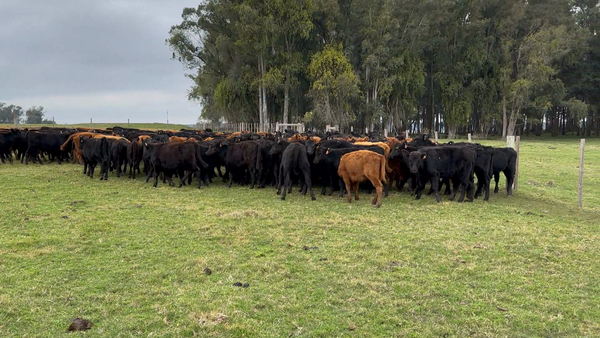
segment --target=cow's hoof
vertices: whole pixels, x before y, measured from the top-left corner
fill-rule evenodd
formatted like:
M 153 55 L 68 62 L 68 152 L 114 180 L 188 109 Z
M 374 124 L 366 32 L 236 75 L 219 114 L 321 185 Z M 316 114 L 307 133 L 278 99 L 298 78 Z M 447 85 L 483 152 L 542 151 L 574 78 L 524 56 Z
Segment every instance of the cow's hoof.
M 283 201 L 285 201 L 285 197 L 283 197 L 279 198 Z
M 312 196 L 311 199 L 312 201 L 316 200 L 316 197 Z

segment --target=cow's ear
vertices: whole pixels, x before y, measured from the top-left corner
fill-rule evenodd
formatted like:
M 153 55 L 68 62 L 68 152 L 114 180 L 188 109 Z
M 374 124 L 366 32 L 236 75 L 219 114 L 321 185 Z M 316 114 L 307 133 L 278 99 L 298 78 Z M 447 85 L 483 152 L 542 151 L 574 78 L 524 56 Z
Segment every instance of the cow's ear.
M 410 154 L 406 149 L 402 149 L 401 154 L 402 152 L 402 156 L 408 158 Z
M 422 158 L 422 159 L 426 159 L 427 155 L 423 155 Z

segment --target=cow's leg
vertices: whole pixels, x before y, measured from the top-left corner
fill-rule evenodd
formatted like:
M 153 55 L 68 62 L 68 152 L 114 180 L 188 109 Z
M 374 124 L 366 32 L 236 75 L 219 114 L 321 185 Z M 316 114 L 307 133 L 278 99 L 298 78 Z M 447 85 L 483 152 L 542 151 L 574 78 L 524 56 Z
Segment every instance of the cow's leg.
M 507 196 L 512 196 L 512 188 L 514 181 L 514 173 L 512 169 L 508 169 L 504 171 L 504 172 L 506 179 L 506 184 Z
M 351 178 L 344 178 L 343 181 L 345 185 L 347 193 L 347 199 L 348 203 L 351 203 L 351 199 L 352 183 L 350 179 Z M 343 195 L 343 187 L 342 189 L 340 184 L 340 190 Z
M 437 177 L 433 177 L 430 181 L 432 187 L 434 191 L 434 194 L 436 198 L 436 200 L 439 204 L 441 201 L 441 199 L 438 192 L 439 178 Z
M 154 184 L 152 186 L 156 188 L 156 187 L 158 184 L 158 170 L 154 169 Z
M 277 170 L 278 174 L 275 180 L 276 182 L 277 193 L 278 195 L 281 194 L 282 187 L 283 183 L 282 171 L 281 164 L 280 166 Z
M 397 187 L 398 191 L 403 191 L 404 185 L 406 184 L 406 180 L 402 179 L 399 179 L 397 182 Z
M 486 175 L 485 174 L 484 188 L 485 192 L 485 196 L 484 201 L 488 201 L 489 200 L 490 188 L 490 178 Z
M 475 186 L 474 181 L 474 177 L 471 173 L 471 175 L 469 175 L 469 183 L 467 191 L 467 196 L 469 200 L 469 202 L 473 202 L 474 200 L 474 196 Z
M 453 186 L 450 196 L 449 200 L 452 201 L 453 201 L 455 197 L 457 192 L 460 187 L 463 180 L 459 180 L 455 178 L 451 181 Z M 461 192 L 461 195 L 464 200 L 464 188 Z M 450 180 L 446 181 L 445 181 L 447 185 L 446 185 L 448 188 Z M 461 201 L 459 200 L 459 202 L 463 202 Z
M 373 197 L 372 202 L 376 208 L 380 207 L 382 203 L 382 191 L 384 186 L 379 179 L 379 177 L 372 177 L 371 182 L 374 186 L 376 191 L 376 195 Z
M 306 190 L 307 188 L 311 197 L 311 200 L 316 200 L 316 198 L 312 189 L 312 183 L 311 178 L 310 165 L 307 169 L 303 170 L 302 170 L 304 175 L 305 189 L 303 193 L 305 196 L 306 192 Z
M 108 162 L 104 162 L 103 164 L 104 170 L 103 168 L 104 180 L 108 180 L 109 164 Z
M 252 164 L 249 169 L 250 175 L 250 189 L 254 189 L 255 182 L 256 178 L 256 172 L 255 168 L 252 168 Z
M 352 188 L 354 192 L 354 196 L 356 201 L 360 200 L 359 199 L 359 186 L 360 182 L 353 182 L 352 184 Z
M 231 167 L 227 166 L 226 168 L 226 172 L 227 171 L 229 175 L 229 179 L 228 188 L 231 188 L 233 181 L 233 171 Z
M 205 170 L 201 170 L 199 169 L 197 170 L 196 171 L 196 175 L 198 179 L 198 188 L 199 190 L 202 185 L 202 180 L 200 176 L 202 176 L 202 172 Z M 208 185 L 208 182 L 207 184 L 205 180 L 205 184 Z
M 282 191 L 281 194 L 281 199 L 282 201 L 285 200 L 287 190 L 292 187 L 291 172 L 286 172 Z
M 423 191 L 425 187 L 425 183 L 422 178 L 419 177 L 419 179 L 415 179 L 413 178 L 415 182 L 413 183 L 416 187 L 415 189 L 414 187 L 415 200 L 419 200 L 421 198 L 422 192 Z M 411 188 L 411 192 L 413 192 L 413 191 Z
M 340 197 L 343 197 L 344 190 L 344 186 L 348 193 L 351 193 L 351 190 L 352 186 L 348 187 L 349 186 L 345 185 L 345 180 L 338 176 L 338 183 L 340 194 L 339 192 Z M 332 182 L 332 191 L 333 189 L 333 180 Z M 347 189 L 351 188 L 350 189 L 350 190 Z
M 466 194 L 467 190 L 471 190 L 470 185 L 469 179 L 467 178 L 466 180 L 464 179 L 461 180 L 459 186 L 460 191 L 460 195 L 458 201 L 460 203 L 464 202 L 465 192 Z
M 388 197 L 390 186 L 391 188 L 391 182 L 388 178 L 388 183 L 383 185 L 384 195 L 386 197 Z
M 498 182 L 499 184 L 499 171 L 498 173 L 494 173 L 494 177 L 495 183 L 494 193 L 498 193 L 499 191 Z

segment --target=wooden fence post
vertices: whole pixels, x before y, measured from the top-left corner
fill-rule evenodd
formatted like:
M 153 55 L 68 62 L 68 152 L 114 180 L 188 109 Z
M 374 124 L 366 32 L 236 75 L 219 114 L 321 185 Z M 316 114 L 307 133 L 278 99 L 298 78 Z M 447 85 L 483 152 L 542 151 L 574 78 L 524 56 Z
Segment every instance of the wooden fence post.
M 405 138 L 408 139 L 409 137 L 409 133 L 407 128 L 405 131 Z
M 438 132 L 436 132 L 438 131 L 434 132 L 435 141 L 437 144 L 438 140 Z
M 468 142 L 471 143 L 472 141 L 472 137 L 471 133 L 468 133 Z
M 584 155 L 585 139 L 581 139 L 580 144 L 580 155 L 579 170 L 579 174 L 578 195 L 578 206 L 582 208 L 583 192 L 583 177 L 584 159 Z

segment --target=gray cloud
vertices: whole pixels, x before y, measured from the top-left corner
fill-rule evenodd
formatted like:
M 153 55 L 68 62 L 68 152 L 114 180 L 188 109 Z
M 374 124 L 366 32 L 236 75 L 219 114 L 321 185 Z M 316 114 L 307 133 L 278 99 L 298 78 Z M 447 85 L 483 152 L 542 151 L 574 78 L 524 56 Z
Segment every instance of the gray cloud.
M 88 122 L 91 117 L 97 122 L 126 122 L 128 117 L 133 122 L 165 122 L 168 109 L 170 123 L 194 123 L 200 112 L 200 106 L 187 100 L 187 92 L 192 82 L 184 76 L 185 70 L 179 63 L 170 59 L 171 52 L 164 42 L 171 26 L 180 23 L 183 7 L 197 7 L 198 0 L 165 1 L 151 0 L 102 1 L 61 0 L 1 0 L 0 8 L 0 102 L 19 105 L 25 108 L 35 105 L 45 106 L 48 118 L 54 116 L 58 123 Z

